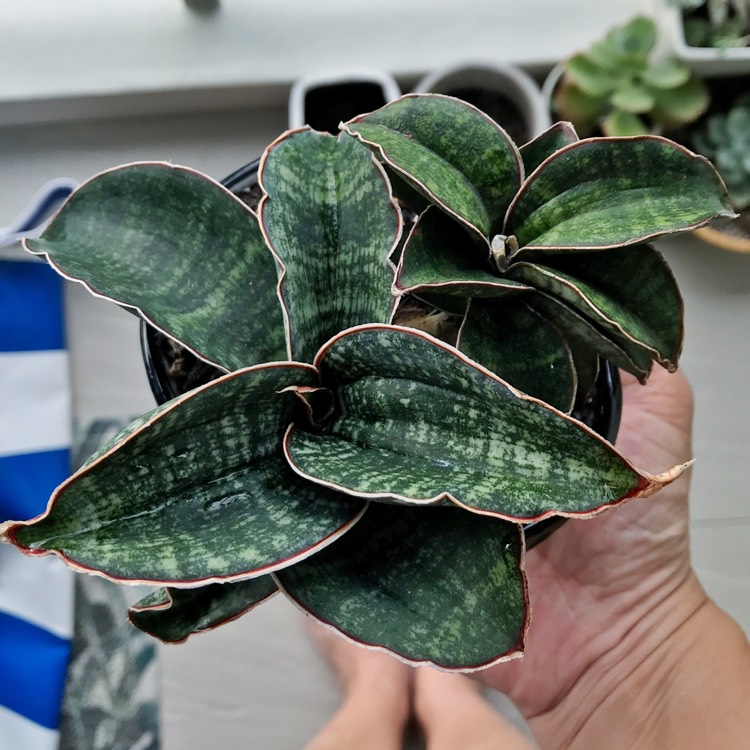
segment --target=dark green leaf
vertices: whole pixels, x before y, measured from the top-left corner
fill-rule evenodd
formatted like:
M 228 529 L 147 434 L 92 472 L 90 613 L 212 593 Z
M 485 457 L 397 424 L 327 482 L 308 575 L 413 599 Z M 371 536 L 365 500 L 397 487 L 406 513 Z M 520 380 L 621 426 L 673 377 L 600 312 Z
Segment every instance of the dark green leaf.
M 298 399 L 290 387 L 316 383 L 315 369 L 303 364 L 277 364 L 234 372 L 163 406 L 139 419 L 103 448 L 70 479 L 57 488 L 47 512 L 28 524 L 11 525 L 5 532 L 29 554 L 57 553 L 77 569 L 95 570 L 112 579 L 167 584 L 242 580 L 289 564 L 334 540 L 354 523 L 362 511 L 362 503 L 299 480 L 287 466 L 280 451 L 282 433 L 298 409 Z
M 505 132 L 485 114 L 471 105 L 452 98 L 434 94 L 411 94 L 403 97 L 370 114 L 356 118 L 345 125 L 346 130 L 372 148 L 393 168 L 420 192 L 485 238 L 499 230 L 507 207 L 522 181 L 522 165 L 518 151 Z
M 410 508 L 371 504 L 360 523 L 337 543 L 314 557 L 275 575 L 285 593 L 320 621 L 335 628 L 358 643 L 378 646 L 414 663 L 426 663 L 453 670 L 477 668 L 512 657 L 523 650 L 528 615 L 520 533 L 518 526 L 451 508 Z
M 556 151 L 579 140 L 577 133 L 571 124 L 567 122 L 557 122 L 547 130 L 520 148 L 520 152 L 524 163 L 525 175 L 529 175 L 544 161 Z
M 541 293 L 527 296 L 526 300 L 529 305 L 555 324 L 573 348 L 578 348 L 584 351 L 589 350 L 608 360 L 614 365 L 636 376 L 641 383 L 645 383 L 651 370 L 652 362 L 651 356 L 640 347 L 627 348 L 627 340 L 607 333 L 599 328 L 589 319 L 583 316 L 558 299 Z
M 665 139 L 654 136 L 645 136 L 638 138 L 595 138 L 574 143 L 551 156 L 522 187 L 509 210 L 505 234 L 515 234 L 521 248 L 517 258 L 524 259 L 535 251 L 605 248 L 639 243 L 653 237 L 700 227 L 719 216 L 733 216 L 725 187 L 710 162 Z
M 173 336 L 207 360 L 230 370 L 270 361 L 286 359 L 282 313 L 276 294 L 277 273 L 274 261 L 264 241 L 254 214 L 227 190 L 199 172 L 166 164 L 140 163 L 106 171 L 79 187 L 38 240 L 26 240 L 29 251 L 45 255 L 64 275 L 81 281 L 95 293 L 139 309 L 148 321 Z
M 323 348 L 316 359 L 325 383 L 339 395 L 338 416 L 323 433 L 314 434 L 291 427 L 285 442 L 286 455 L 298 473 L 316 482 L 365 498 L 407 503 L 430 504 L 446 501 L 510 520 L 534 520 L 552 515 L 589 516 L 608 506 L 655 491 L 665 480 L 638 472 L 607 443 L 584 426 L 535 400 L 518 393 L 447 345 L 417 331 L 388 326 L 365 326 L 343 333 Z
M 477 250 L 464 227 L 438 209 L 430 208 L 422 214 L 413 229 L 404 250 L 394 286 L 402 293 L 416 293 L 433 292 L 439 294 L 478 297 L 496 297 L 521 292 L 529 287 L 513 280 L 508 280 L 492 274 L 485 247 L 484 258 Z
M 457 347 L 467 356 L 483 365 L 515 387 L 527 394 L 540 399 L 562 411 L 570 412 L 576 392 L 576 377 L 569 348 L 556 329 L 541 316 L 529 308 L 521 298 L 499 302 L 472 300 L 460 331 Z
M 190 635 L 207 631 L 238 618 L 277 592 L 278 588 L 273 578 L 269 574 L 256 578 L 230 583 L 217 583 L 190 589 L 168 588 L 159 589 L 129 608 L 129 619 L 134 626 L 164 642 L 171 643 L 183 643 Z
M 508 272 L 512 277 L 563 300 L 602 329 L 621 335 L 649 351 L 651 356 L 665 366 L 675 370 L 682 347 L 683 333 L 683 303 L 675 278 L 662 256 L 651 245 L 636 245 L 623 250 L 617 249 L 586 253 L 549 255 L 544 265 L 514 264 Z
M 271 247 L 283 266 L 280 291 L 287 313 L 290 358 L 310 362 L 319 347 L 329 338 L 344 329 L 361 323 L 389 321 L 396 304 L 391 290 L 395 269 L 388 259 L 401 235 L 401 215 L 392 197 L 387 179 L 368 151 L 346 134 L 337 138 L 310 130 L 287 133 L 269 147 L 261 168 L 260 181 L 267 194 L 259 209 L 261 225 Z

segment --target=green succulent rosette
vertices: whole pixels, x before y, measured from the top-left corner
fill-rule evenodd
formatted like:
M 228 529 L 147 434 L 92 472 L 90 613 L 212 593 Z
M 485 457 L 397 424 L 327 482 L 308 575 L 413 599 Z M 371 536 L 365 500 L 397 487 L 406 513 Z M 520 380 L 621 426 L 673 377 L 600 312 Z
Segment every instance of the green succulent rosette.
M 655 132 L 665 132 L 698 119 L 709 106 L 709 94 L 706 85 L 676 58 L 656 55 L 658 25 L 648 16 L 636 16 L 626 23 L 611 30 L 587 50 L 575 54 L 564 62 L 562 76 L 553 95 L 553 110 L 562 118 L 571 120 L 580 133 L 587 135 L 599 130 L 606 136 L 634 136 Z

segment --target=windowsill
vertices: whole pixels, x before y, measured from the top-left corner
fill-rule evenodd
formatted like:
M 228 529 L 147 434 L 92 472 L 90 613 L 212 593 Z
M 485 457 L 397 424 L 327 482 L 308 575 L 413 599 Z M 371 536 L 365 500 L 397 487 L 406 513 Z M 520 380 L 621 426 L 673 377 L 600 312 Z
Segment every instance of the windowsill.
M 0 7 L 0 70 L 0 125 L 235 106 L 241 104 L 276 105 L 283 101 L 290 83 L 304 73 L 352 66 L 385 68 L 398 76 L 413 77 L 431 69 L 467 59 L 514 63 L 538 71 L 588 44 L 612 25 L 639 11 L 647 0 L 619 0 L 613 4 L 594 0 L 572 0 L 561 7 L 557 0 L 463 0 L 460 14 L 453 5 L 417 0 L 405 5 L 396 0 L 381 0 L 377 9 L 341 0 L 287 0 L 282 3 L 257 3 L 244 0 L 222 0 L 221 10 L 211 16 L 193 14 L 180 0 L 158 3 L 149 0 L 68 0 L 64 5 L 47 0 L 29 0 Z

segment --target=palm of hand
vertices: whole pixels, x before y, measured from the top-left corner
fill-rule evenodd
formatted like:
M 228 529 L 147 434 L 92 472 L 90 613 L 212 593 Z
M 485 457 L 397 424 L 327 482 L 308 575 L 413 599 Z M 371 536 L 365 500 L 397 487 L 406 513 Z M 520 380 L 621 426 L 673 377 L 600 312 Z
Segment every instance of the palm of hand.
M 635 501 L 590 520 L 572 520 L 527 556 L 527 564 L 533 620 L 528 634 L 524 659 L 498 665 L 476 675 L 480 680 L 510 695 L 527 718 L 539 717 L 557 706 L 591 665 L 606 654 L 690 575 L 687 500 L 688 478 L 684 476 L 651 498 Z M 637 466 L 650 471 L 660 471 L 689 460 L 692 401 L 689 384 L 682 374 L 669 375 L 657 367 L 646 386 L 641 386 L 633 379 L 624 380 L 624 408 L 617 448 Z

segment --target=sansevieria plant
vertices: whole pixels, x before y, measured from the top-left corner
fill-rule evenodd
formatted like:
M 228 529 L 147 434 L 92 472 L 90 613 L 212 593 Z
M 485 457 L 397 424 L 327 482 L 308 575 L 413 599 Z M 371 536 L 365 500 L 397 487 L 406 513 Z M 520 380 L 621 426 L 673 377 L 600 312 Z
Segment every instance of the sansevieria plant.
M 280 590 L 307 613 L 356 641 L 391 651 L 407 661 L 469 671 L 521 654 L 529 621 L 523 524 L 554 516 L 585 518 L 654 492 L 680 475 L 684 466 L 668 467 L 656 477 L 632 466 L 612 445 L 568 414 L 576 399 L 588 395 L 601 357 L 646 380 L 653 362 L 675 369 L 682 343 L 682 304 L 674 279 L 649 240 L 732 215 L 722 181 L 708 161 L 660 137 L 579 140 L 570 125 L 558 125 L 520 149 L 482 112 L 454 98 L 412 94 L 344 125 L 338 137 L 303 129 L 285 133 L 265 150 L 258 177 L 264 194 L 257 214 L 213 180 L 190 169 L 159 163 L 131 164 L 102 173 L 80 187 L 40 237 L 25 244 L 66 276 L 125 306 L 227 374 L 144 414 L 56 490 L 43 516 L 2 526 L 2 538 L 30 555 L 57 554 L 74 568 L 116 580 L 162 586 L 130 612 L 133 624 L 171 642 L 237 617 Z M 456 323 L 456 345 L 398 323 L 399 308 L 414 299 Z

